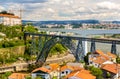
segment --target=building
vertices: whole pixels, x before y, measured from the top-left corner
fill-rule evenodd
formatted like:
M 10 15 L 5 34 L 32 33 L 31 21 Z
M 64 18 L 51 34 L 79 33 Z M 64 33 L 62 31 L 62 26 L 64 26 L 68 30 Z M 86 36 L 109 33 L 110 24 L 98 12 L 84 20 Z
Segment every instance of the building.
M 120 64 L 105 64 L 100 68 L 103 70 L 103 74 L 106 79 L 108 76 L 109 73 L 109 78 L 112 79 L 118 79 L 119 76 L 120 78 Z
M 118 57 L 114 54 L 110 53 L 105 54 L 100 50 L 96 50 L 96 51 L 89 55 L 89 65 L 93 65 L 95 67 L 101 67 L 103 63 L 104 64 L 112 64 L 116 62 L 116 57 Z
M 12 74 L 7 78 L 10 79 L 26 79 L 27 75 L 28 74 L 18 73 L 14 73 Z
M 21 18 L 17 16 L 8 14 L 0 14 L 0 24 L 12 26 L 15 25 L 23 24 L 21 22 Z
M 60 69 L 58 68 L 60 68 L 58 64 L 56 63 L 52 63 L 54 64 L 50 64 L 50 65 L 38 68 L 32 71 L 32 79 L 36 79 L 35 78 L 40 76 L 41 77 L 44 79 L 50 79 L 56 77 L 58 79 L 59 79 L 60 75 L 59 71 L 60 73 Z
M 38 68 L 32 71 L 32 79 L 36 79 L 35 78 L 40 76 L 41 77 L 45 79 L 51 79 L 50 74 L 51 71 L 48 69 L 44 67 L 39 67 L 41 68 Z
M 82 69 L 84 70 L 76 71 L 72 72 L 65 77 L 64 79 L 96 79 L 96 77 L 91 74 L 90 71 L 86 70 Z

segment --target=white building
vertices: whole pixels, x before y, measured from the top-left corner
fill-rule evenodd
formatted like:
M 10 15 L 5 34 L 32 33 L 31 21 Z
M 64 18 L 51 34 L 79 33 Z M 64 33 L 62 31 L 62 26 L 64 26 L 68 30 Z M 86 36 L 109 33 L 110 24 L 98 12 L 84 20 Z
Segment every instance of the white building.
M 0 24 L 7 25 L 13 26 L 11 25 L 17 25 L 21 24 L 21 18 L 17 16 L 6 14 L 0 14 Z

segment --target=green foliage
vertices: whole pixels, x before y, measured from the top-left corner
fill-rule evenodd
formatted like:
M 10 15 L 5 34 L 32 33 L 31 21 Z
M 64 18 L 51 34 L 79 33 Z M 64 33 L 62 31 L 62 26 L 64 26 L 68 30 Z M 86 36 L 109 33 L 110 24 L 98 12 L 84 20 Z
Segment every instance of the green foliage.
M 7 41 L 9 40 L 4 40 L 0 42 L 0 48 L 4 48 L 17 46 L 24 45 L 24 41 L 22 40 L 13 40 Z
M 24 79 L 33 79 L 29 76 Z
M 120 63 L 120 57 L 118 56 L 117 55 L 116 61 L 119 65 Z
M 21 27 L 19 26 L 8 26 L 8 27 L 1 24 L 0 25 L 0 32 L 4 33 L 5 34 L 7 38 L 15 38 L 16 37 L 21 38 L 23 36 L 23 32 L 21 31 Z
M 88 58 L 91 53 L 92 52 L 88 52 L 86 56 L 84 56 L 84 60 L 87 65 L 88 63 Z
M 57 54 L 57 52 L 61 53 L 65 53 L 63 52 L 67 51 L 67 48 L 66 48 L 60 44 L 58 42 L 56 45 L 51 48 L 50 53 L 50 54 L 54 55 L 52 54 Z
M 89 69 L 94 76 L 96 76 L 97 79 L 102 79 L 103 78 L 102 75 L 103 74 L 101 69 L 97 68 L 93 67 L 95 66 L 90 66 Z
M 5 72 L 4 74 L 0 74 L 0 79 L 8 79 L 8 75 L 9 76 L 13 73 L 9 72 Z
M 110 37 L 116 38 L 120 38 L 120 34 L 114 34 Z
M 1 54 L 0 57 L 0 64 L 12 63 L 17 61 L 19 57 L 23 57 L 23 55 L 19 54 L 17 54 L 9 52 L 2 52 L 4 53 L 0 53 Z
M 73 28 L 78 28 L 82 27 L 82 24 L 73 24 Z
M 30 32 L 34 33 L 38 32 L 38 29 L 30 25 L 28 27 L 27 25 L 24 29 L 24 32 Z
M 106 76 L 108 77 L 106 78 L 109 78 L 111 77 L 111 75 L 108 71 Z
M 42 77 L 38 76 L 34 79 L 44 79 Z
M 29 64 L 28 68 L 29 72 L 31 72 L 35 69 L 39 67 L 39 65 L 33 64 Z
M 55 76 L 51 79 L 58 79 L 57 76 Z

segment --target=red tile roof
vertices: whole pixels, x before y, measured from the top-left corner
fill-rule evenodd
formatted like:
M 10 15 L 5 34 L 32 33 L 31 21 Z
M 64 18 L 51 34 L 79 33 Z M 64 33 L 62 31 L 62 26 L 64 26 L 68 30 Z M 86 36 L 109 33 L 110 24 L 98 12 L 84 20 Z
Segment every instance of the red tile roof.
M 55 63 L 51 64 L 48 65 L 51 67 L 51 70 L 58 70 L 58 68 L 60 68 L 59 64 Z
M 108 56 L 113 58 L 117 58 L 117 56 L 116 55 L 109 52 L 107 54 Z
M 51 71 L 44 67 L 39 67 L 41 68 L 38 68 L 32 71 L 32 73 L 39 71 L 44 71 L 42 72 L 50 73 Z
M 66 65 L 61 67 L 61 71 L 63 71 L 67 69 L 70 69 L 71 71 L 75 70 L 70 66 Z
M 110 72 L 116 74 L 118 73 L 118 70 L 120 70 L 120 64 L 106 64 L 101 67 L 102 69 Z
M 12 74 L 7 78 L 14 79 L 25 79 L 25 78 L 27 75 L 28 74 L 18 73 L 14 73 Z
M 69 74 L 64 78 L 66 79 L 72 77 L 77 77 L 81 79 L 96 79 L 96 77 L 89 73 L 91 72 L 87 70 L 82 70 L 80 71 L 76 71 Z
M 103 55 L 104 53 L 100 50 L 97 50 L 94 52 L 100 55 Z
M 99 57 L 95 57 L 97 58 L 92 61 L 99 64 L 103 64 L 105 61 L 109 60 L 109 58 L 105 56 L 97 56 Z
M 15 18 L 20 18 L 20 17 L 12 15 L 4 14 L 0 14 L 0 17 L 4 17 Z

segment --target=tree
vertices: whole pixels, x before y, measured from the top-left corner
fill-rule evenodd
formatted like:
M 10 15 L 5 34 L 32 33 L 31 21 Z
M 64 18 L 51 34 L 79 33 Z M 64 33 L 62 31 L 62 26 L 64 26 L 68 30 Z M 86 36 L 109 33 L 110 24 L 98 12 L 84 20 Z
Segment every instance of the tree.
M 102 75 L 103 74 L 101 69 L 97 68 L 93 67 L 95 66 L 90 66 L 89 69 L 94 76 L 96 76 L 97 79 L 102 79 L 103 78 Z
M 120 63 L 120 57 L 118 56 L 117 55 L 116 61 L 119 65 Z
M 88 58 L 91 53 L 92 52 L 88 52 L 86 56 L 84 56 L 84 60 L 87 65 L 88 63 L 88 59 L 90 58 Z

